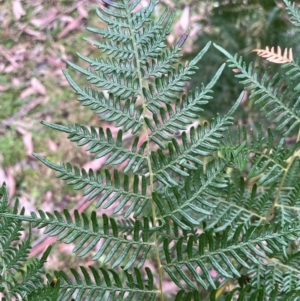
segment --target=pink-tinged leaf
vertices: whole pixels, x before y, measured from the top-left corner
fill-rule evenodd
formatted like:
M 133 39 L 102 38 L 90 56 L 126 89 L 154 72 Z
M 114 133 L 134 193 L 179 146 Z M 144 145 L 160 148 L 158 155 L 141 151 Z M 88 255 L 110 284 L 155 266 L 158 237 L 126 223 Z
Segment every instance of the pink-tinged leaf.
M 79 26 L 83 17 L 81 16 L 80 16 L 75 19 L 74 19 L 70 22 L 69 23 L 58 35 L 57 38 L 60 38 L 58 39 L 65 37 L 70 32 L 76 29 L 78 29 Z
M 218 274 L 216 270 L 212 269 L 210 272 L 210 274 L 213 278 L 217 277 Z
M 25 33 L 29 35 L 32 36 L 37 40 L 43 41 L 47 39 L 47 38 L 46 34 L 42 33 L 41 31 L 37 31 L 29 28 L 25 28 L 24 30 L 24 34 Z
M 57 152 L 58 147 L 57 144 L 58 143 L 56 143 L 51 139 L 47 139 L 46 143 L 49 150 L 53 152 Z
M 178 41 L 178 37 L 182 36 L 183 35 L 189 31 L 190 17 L 190 10 L 189 6 L 185 6 L 185 7 L 182 14 L 180 18 L 174 25 L 174 31 L 175 35 L 169 35 L 168 38 L 167 37 L 169 43 L 174 43 L 175 39 L 176 40 Z
M 24 137 L 22 137 L 23 142 L 26 152 L 27 155 L 30 156 L 32 155 L 34 147 L 33 149 L 33 146 L 32 133 L 29 132 L 22 127 L 20 126 L 18 126 L 17 129 L 18 133 L 19 133 Z
M 40 93 L 38 94 L 45 95 L 46 93 L 46 89 L 44 85 L 36 78 L 32 78 L 31 81 L 31 85 L 35 92 Z
M 24 15 L 26 15 L 26 11 L 23 8 L 20 0 L 14 0 L 12 4 L 12 8 L 13 14 L 16 20 L 18 20 Z
M 34 17 L 30 20 L 30 24 L 34 25 L 34 26 L 39 28 L 41 30 L 45 29 L 48 26 L 55 20 L 58 18 L 59 12 L 56 7 L 51 7 L 53 8 L 48 9 L 42 16 L 41 18 L 34 18 Z
M 185 7 L 179 20 L 179 23 L 181 27 L 184 31 L 187 31 L 189 27 L 190 21 L 190 8 L 189 6 L 185 6 Z
M 87 18 L 88 17 L 88 13 L 83 4 L 82 2 L 80 5 L 79 3 L 77 10 L 79 15 L 83 17 L 83 18 Z
M 53 212 L 55 204 L 54 205 L 53 198 L 54 200 L 53 192 L 49 190 L 50 191 L 46 191 L 43 195 L 43 201 L 41 205 L 40 209 L 44 211 Z
M 23 90 L 20 94 L 20 99 L 24 100 L 26 98 L 31 95 L 35 93 L 35 91 L 31 86 Z

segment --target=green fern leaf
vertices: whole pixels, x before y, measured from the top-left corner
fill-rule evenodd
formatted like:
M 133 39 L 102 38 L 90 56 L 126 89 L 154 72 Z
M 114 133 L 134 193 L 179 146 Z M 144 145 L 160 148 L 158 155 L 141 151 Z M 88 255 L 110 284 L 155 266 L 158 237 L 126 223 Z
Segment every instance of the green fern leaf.
M 237 55 L 231 56 L 228 52 L 218 45 L 214 44 L 214 46 L 228 58 L 229 66 L 236 68 L 242 72 L 236 75 L 240 80 L 240 83 L 247 85 L 246 89 L 250 91 L 254 91 L 249 98 L 255 98 L 255 104 L 262 105 L 261 111 L 269 111 L 266 115 L 267 118 L 273 117 L 276 113 L 276 118 L 272 121 L 279 124 L 276 129 L 282 131 L 283 135 L 285 136 L 289 135 L 294 128 L 298 126 L 300 122 L 299 111 L 300 98 L 295 94 L 287 100 L 284 99 L 289 89 L 295 88 L 291 83 L 285 92 L 279 95 L 278 91 L 282 83 L 283 79 L 277 80 L 278 74 L 274 76 L 267 82 L 266 81 L 268 77 L 268 73 L 266 71 L 260 82 L 257 78 L 257 74 L 256 70 L 252 75 L 252 64 L 250 64 L 247 69 L 246 66 L 242 59 L 237 57 Z M 289 124 L 287 129 L 287 124 Z

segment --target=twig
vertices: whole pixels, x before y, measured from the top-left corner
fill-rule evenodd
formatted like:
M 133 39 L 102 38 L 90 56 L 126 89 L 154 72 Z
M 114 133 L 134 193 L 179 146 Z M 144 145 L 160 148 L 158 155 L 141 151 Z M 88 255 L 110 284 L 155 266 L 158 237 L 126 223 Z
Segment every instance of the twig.
M 28 112 L 35 108 L 38 105 L 44 102 L 47 99 L 44 97 L 40 97 L 30 102 L 22 107 L 21 108 L 17 113 L 10 117 L 5 120 L 2 121 L 1 124 L 6 127 L 11 125 L 14 121 L 18 120 L 24 116 L 28 114 Z
M 40 30 L 42 30 L 46 28 L 50 24 L 62 16 L 66 14 L 70 13 L 79 6 L 84 3 L 85 0 L 82 0 L 80 1 L 74 5 L 60 13 L 47 22 L 42 26 L 41 26 Z
M 19 64 L 15 62 L 15 61 L 0 45 L 0 54 L 4 55 L 2 56 L 4 57 L 16 68 L 20 68 Z

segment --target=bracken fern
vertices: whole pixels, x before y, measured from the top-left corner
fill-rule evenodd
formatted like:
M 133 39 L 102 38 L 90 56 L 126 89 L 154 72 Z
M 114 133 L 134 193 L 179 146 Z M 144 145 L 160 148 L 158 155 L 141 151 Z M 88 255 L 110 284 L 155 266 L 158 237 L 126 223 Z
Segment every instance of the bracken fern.
M 7 223 L 20 227 L 21 221 L 29 221 L 32 227 L 45 228 L 45 233 L 64 243 L 74 245 L 73 252 L 82 257 L 91 252 L 95 265 L 77 270 L 54 272 L 58 282 L 51 286 L 49 276 L 46 285 L 40 279 L 30 292 L 16 288 L 18 283 L 1 277 L 8 290 L 28 300 L 41 300 L 42 292 L 49 291 L 49 301 L 55 295 L 60 300 L 179 300 L 300 300 L 299 275 L 300 252 L 298 247 L 300 232 L 299 212 L 300 208 L 299 111 L 300 98 L 297 80 L 300 76 L 298 59 L 285 64 L 288 85 L 284 89 L 283 80 L 267 73 L 261 79 L 251 64 L 247 67 L 237 55 L 232 56 L 220 46 L 213 45 L 227 57 L 229 66 L 238 70 L 236 76 L 271 123 L 267 135 L 259 126 L 249 133 L 244 126 L 235 128 L 233 114 L 244 96 L 244 92 L 225 116 L 216 115 L 212 122 L 199 122 L 199 115 L 212 97 L 213 88 L 226 64 L 221 66 L 209 83 L 194 91 L 185 92 L 186 85 L 197 68 L 203 64 L 202 58 L 211 46 L 209 42 L 192 61 L 184 65 L 180 63 L 180 51 L 189 33 L 183 34 L 175 46 L 167 47 L 165 40 L 175 14 L 166 10 L 155 23 L 150 16 L 158 1 L 152 0 L 146 8 L 138 9 L 140 0 L 104 1 L 107 7 L 97 11 L 99 18 L 107 24 L 107 28 L 88 28 L 91 32 L 101 35 L 101 41 L 92 41 L 107 57 L 98 59 L 77 55 L 91 66 L 87 70 L 68 61 L 69 66 L 83 75 L 89 83 L 89 87 L 80 87 L 65 69 L 64 74 L 77 95 L 81 105 L 88 107 L 104 121 L 110 124 L 111 128 L 96 128 L 78 124 L 62 125 L 44 121 L 43 124 L 55 130 L 67 133 L 69 140 L 85 148 L 97 158 L 104 158 L 108 169 L 94 171 L 81 169 L 68 163 L 55 164 L 35 153 L 36 158 L 57 172 L 57 176 L 84 193 L 97 209 L 113 208 L 113 215 L 74 212 L 74 218 L 68 211 L 49 213 L 41 210 L 28 216 L 22 211 L 18 215 L 16 207 L 10 213 L 6 207 L 6 198 L 2 199 L 0 215 L 5 229 L 13 235 L 13 230 Z M 300 26 L 300 16 L 294 5 L 284 0 L 295 26 Z M 164 284 L 168 279 L 178 287 L 177 292 L 167 292 Z M 14 260 L 12 256 L 2 264 L 2 275 L 9 266 L 9 262 Z M 295 135 L 295 142 L 291 148 L 287 143 L 286 138 Z M 283 138 L 278 142 L 273 136 L 273 127 Z M 11 243 L 1 238 L 1 250 Z M 114 136 L 113 127 L 120 129 Z M 102 266 L 96 265 L 101 258 Z M 118 168 L 112 171 L 111 164 Z M 19 263 L 15 269 L 20 270 Z

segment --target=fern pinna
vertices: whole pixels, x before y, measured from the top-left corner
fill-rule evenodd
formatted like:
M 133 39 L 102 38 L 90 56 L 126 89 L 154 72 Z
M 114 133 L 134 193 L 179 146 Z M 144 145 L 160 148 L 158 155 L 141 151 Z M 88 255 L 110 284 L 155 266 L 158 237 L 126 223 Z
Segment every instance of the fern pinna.
M 79 189 L 84 189 L 83 194 L 99 209 L 113 208 L 113 216 L 82 213 L 74 211 L 74 217 L 67 211 L 50 213 L 41 211 L 22 218 L 36 227 L 46 228 L 45 232 L 63 243 L 74 244 L 73 252 L 81 257 L 91 253 L 95 262 L 93 266 L 56 272 L 58 295 L 57 300 L 179 300 L 295 300 L 299 299 L 298 270 L 299 258 L 298 241 L 300 226 L 298 216 L 300 198 L 299 171 L 299 89 L 296 85 L 300 73 L 298 60 L 285 64 L 290 82 L 287 88 L 281 89 L 283 80 L 267 73 L 259 80 L 257 70 L 244 64 L 241 58 L 231 55 L 218 45 L 213 45 L 227 56 L 229 66 L 240 71 L 236 75 L 258 105 L 283 138 L 277 143 L 270 128 L 267 134 L 259 127 L 249 134 L 245 127 L 229 130 L 234 123 L 233 114 L 244 96 L 244 92 L 225 116 L 216 115 L 212 122 L 200 122 L 199 117 L 205 106 L 212 98 L 212 89 L 225 67 L 221 66 L 209 83 L 203 84 L 195 91 L 185 91 L 186 84 L 197 68 L 203 64 L 202 57 L 207 54 L 211 45 L 207 44 L 189 64 L 180 64 L 180 50 L 188 36 L 187 32 L 171 47 L 166 46 L 166 35 L 170 30 L 175 12 L 164 11 L 156 22 L 151 15 L 158 1 L 150 0 L 148 7 L 140 8 L 139 0 L 105 1 L 106 7 L 97 11 L 99 18 L 107 24 L 108 28 L 88 28 L 91 32 L 101 36 L 100 41 L 92 41 L 107 57 L 97 59 L 78 54 L 81 59 L 89 63 L 90 68 L 85 69 L 71 62 L 67 65 L 83 75 L 89 84 L 87 88 L 80 87 L 65 70 L 64 73 L 82 105 L 90 108 L 101 120 L 110 124 L 109 128 L 96 128 L 78 124 L 62 125 L 44 121 L 43 124 L 55 130 L 67 133 L 69 140 L 85 148 L 97 158 L 104 158 L 107 169 L 85 171 L 68 163 L 55 164 L 35 153 L 36 158 L 57 172 L 57 176 Z M 294 21 L 299 25 L 300 16 L 292 4 L 284 0 Z M 286 136 L 296 136 L 294 146 L 290 148 L 286 142 Z M 167 291 L 170 283 L 176 284 L 177 290 Z M 12 218 L 17 215 L 4 213 Z M 99 267 L 99 259 L 104 265 Z

